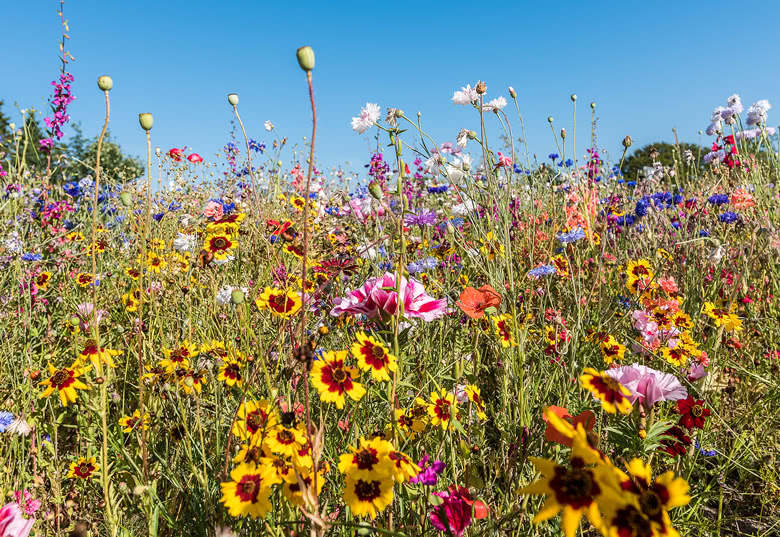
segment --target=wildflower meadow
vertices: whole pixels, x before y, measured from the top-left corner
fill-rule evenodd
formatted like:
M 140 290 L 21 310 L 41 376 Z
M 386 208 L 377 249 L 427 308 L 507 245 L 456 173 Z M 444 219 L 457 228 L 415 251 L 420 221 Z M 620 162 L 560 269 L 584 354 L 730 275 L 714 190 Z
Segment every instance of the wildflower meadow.
M 73 80 L 66 17 L 62 12 L 61 62 L 40 128 L 29 109 L 0 116 L 0 327 L 0 507 L 0 537 L 55 536 L 532 536 L 667 537 L 733 535 L 760 537 L 780 534 L 780 157 L 768 100 L 744 104 L 738 94 L 726 95 L 702 121 L 702 146 L 676 142 L 649 149 L 641 167 L 629 131 L 621 141 L 622 154 L 608 156 L 599 147 L 596 105 L 571 96 L 569 118 L 549 118 L 549 154 L 533 154 L 525 142 L 525 103 L 516 90 L 466 78 L 446 96 L 464 126 L 448 140 L 433 139 L 423 114 L 369 101 L 354 103 L 353 134 L 375 140 L 359 174 L 345 174 L 317 157 L 318 71 L 312 47 L 280 51 L 299 72 L 300 107 L 311 110 L 311 133 L 294 144 L 270 121 L 259 125 L 241 121 L 243 108 L 257 106 L 248 95 L 231 94 L 202 106 L 220 108 L 236 128 L 216 156 L 155 144 L 155 111 L 139 110 L 137 137 L 147 145 L 141 159 L 125 158 L 106 134 L 114 110 L 111 71 L 95 73 L 91 92 L 77 96 L 105 115 L 102 132 L 78 151 L 66 143 Z M 577 130 L 591 133 L 589 147 L 573 147 Z

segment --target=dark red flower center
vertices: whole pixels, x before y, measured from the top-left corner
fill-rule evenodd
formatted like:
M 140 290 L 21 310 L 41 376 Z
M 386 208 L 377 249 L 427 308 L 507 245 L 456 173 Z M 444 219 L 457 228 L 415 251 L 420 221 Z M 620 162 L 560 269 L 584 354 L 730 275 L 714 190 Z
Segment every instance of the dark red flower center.
M 600 488 L 594 479 L 591 470 L 575 465 L 575 467 L 568 468 L 560 466 L 555 467 L 555 475 L 550 482 L 550 486 L 555 493 L 558 503 L 564 505 L 568 505 L 576 509 L 589 506 L 593 502 L 593 498 L 600 493 Z
M 378 498 L 381 494 L 380 481 L 375 480 L 371 481 L 357 480 L 355 484 L 355 493 L 360 501 L 370 502 Z
M 256 474 L 250 474 L 242 477 L 240 482 L 237 484 L 236 493 L 242 502 L 248 502 L 252 503 L 256 502 L 260 490 L 261 476 Z
M 376 450 L 372 448 L 365 448 L 354 454 L 353 461 L 357 466 L 359 470 L 371 470 L 379 461 Z

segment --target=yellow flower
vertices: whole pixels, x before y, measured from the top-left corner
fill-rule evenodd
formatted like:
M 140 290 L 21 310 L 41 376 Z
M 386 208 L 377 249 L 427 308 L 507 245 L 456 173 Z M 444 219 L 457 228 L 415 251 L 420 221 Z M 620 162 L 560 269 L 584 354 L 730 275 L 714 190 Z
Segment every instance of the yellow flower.
M 205 238 L 204 242 L 203 249 L 213 254 L 215 259 L 220 260 L 224 260 L 233 255 L 233 251 L 238 245 L 238 241 L 229 234 L 222 232 L 215 232 Z
M 241 364 L 235 359 L 230 358 L 223 361 L 217 379 L 229 386 L 234 386 L 241 387 L 243 384 L 243 377 L 241 373 Z
M 46 291 L 51 281 L 51 273 L 47 271 L 40 272 L 35 278 L 35 283 L 40 291 Z
M 168 263 L 164 258 L 157 254 L 153 252 L 147 252 L 147 259 L 145 260 L 145 264 L 148 269 L 157 274 L 167 267 Z
M 605 372 L 599 372 L 592 368 L 586 368 L 580 378 L 580 385 L 592 393 L 595 398 L 601 401 L 602 408 L 609 413 L 614 414 L 618 411 L 623 414 L 629 414 L 633 407 L 628 397 L 632 395 L 630 391 L 616 380 Z
M 259 310 L 269 310 L 275 315 L 282 318 L 288 318 L 296 314 L 302 305 L 302 300 L 300 294 L 294 291 L 265 287 L 263 293 L 256 298 L 255 303 Z
M 86 390 L 90 389 L 77 378 L 88 371 L 90 367 L 80 367 L 78 360 L 69 368 L 56 369 L 50 362 L 48 366 L 50 378 L 39 383 L 39 385 L 48 387 L 41 393 L 40 398 L 47 397 L 57 391 L 63 406 L 68 406 L 69 403 L 74 403 L 78 396 L 76 390 Z
M 353 515 L 358 516 L 367 516 L 373 519 L 376 517 L 377 513 L 382 511 L 392 502 L 393 496 L 393 479 L 389 476 L 374 478 L 361 478 L 348 475 L 345 480 L 344 498 Z
M 424 414 L 422 416 L 418 416 L 413 409 L 404 410 L 399 408 L 395 410 L 396 425 L 408 438 L 412 438 L 417 434 L 422 433 L 426 427 L 426 423 L 424 419 L 422 419 L 427 413 L 427 404 L 423 409 Z
M 491 231 L 486 234 L 484 238 L 479 240 L 482 244 L 480 250 L 490 261 L 494 260 L 497 255 L 504 255 L 504 246 L 496 238 L 494 233 Z
M 322 402 L 335 403 L 338 409 L 343 409 L 345 402 L 345 394 L 355 401 L 359 401 L 367 392 L 361 383 L 356 382 L 359 374 L 358 368 L 346 366 L 345 361 L 348 355 L 348 351 L 327 351 L 321 359 L 314 362 L 310 375 L 312 384 L 318 391 Z
M 79 358 L 83 361 L 89 360 L 97 368 L 101 363 L 115 369 L 116 366 L 113 357 L 121 355 L 123 351 L 110 349 L 102 347 L 98 349 L 97 344 L 94 339 L 90 339 L 85 342 L 85 347 L 80 353 Z
M 362 370 L 371 372 L 373 378 L 378 381 L 389 381 L 391 377 L 388 373 L 397 371 L 396 357 L 390 353 L 388 348 L 381 342 L 363 332 L 359 332 L 356 336 L 357 342 L 354 343 L 351 348 L 352 355 L 357 359 L 358 365 Z
M 313 487 L 313 473 L 311 469 L 307 468 L 300 468 L 297 472 L 293 472 L 293 477 L 294 481 L 284 481 L 282 489 L 283 494 L 293 505 L 304 506 L 305 502 L 303 496 L 300 485 L 301 481 L 306 489 Z M 325 481 L 325 474 L 328 468 L 326 463 L 317 473 L 317 478 L 316 483 L 318 496 L 321 492 Z M 313 495 L 313 491 L 309 491 L 309 494 Z
M 626 347 L 618 342 L 616 338 L 612 335 L 610 335 L 601 342 L 600 347 L 603 359 L 607 365 L 611 364 L 614 360 L 622 361 L 626 351 Z
M 265 441 L 272 452 L 285 457 L 294 457 L 300 449 L 302 449 L 307 442 L 302 430 L 298 428 L 288 428 L 281 424 L 278 424 L 267 432 Z
M 75 278 L 77 284 L 82 287 L 86 287 L 92 285 L 95 281 L 94 275 L 87 273 L 78 273 Z
M 485 412 L 485 406 L 484 402 L 481 397 L 480 389 L 474 385 L 470 384 L 465 386 L 464 390 L 467 396 L 474 406 L 477 415 L 480 420 L 487 420 L 487 416 Z
M 77 461 L 70 464 L 67 476 L 69 478 L 85 479 L 86 480 L 90 479 L 100 468 L 96 461 L 96 457 L 92 457 L 88 459 L 84 457 L 80 457 Z
M 238 410 L 236 420 L 232 428 L 232 434 L 244 440 L 248 440 L 255 436 L 260 437 L 268 430 L 275 426 L 277 422 L 271 406 L 267 400 L 263 399 L 257 401 L 247 401 L 242 403 Z
M 407 455 L 399 451 L 389 451 L 388 458 L 393 462 L 392 470 L 394 479 L 398 483 L 403 483 L 411 478 L 416 477 L 422 469 Z
M 626 268 L 626 273 L 630 279 L 633 278 L 646 278 L 651 281 L 654 277 L 654 273 L 651 268 L 649 260 L 644 259 L 640 259 L 636 261 L 629 261 Z
M 269 500 L 272 491 L 271 482 L 272 470 L 265 465 L 258 465 L 250 463 L 242 463 L 230 472 L 230 481 L 221 483 L 222 496 L 220 502 L 224 504 L 231 516 L 238 517 L 249 516 L 253 518 L 264 517 L 271 509 L 271 504 Z
M 361 436 L 359 448 L 349 446 L 351 453 L 341 455 L 338 466 L 339 471 L 349 477 L 371 480 L 376 479 L 383 479 L 391 476 L 393 471 L 393 463 L 388 456 L 393 447 L 389 442 L 378 437 L 373 438 L 368 442 Z
M 179 369 L 177 372 L 179 376 L 178 384 L 188 396 L 194 392 L 201 394 L 202 386 L 208 381 L 205 375 L 205 371 L 183 370 Z
M 703 313 L 714 320 L 716 326 L 720 327 L 722 326 L 726 332 L 737 331 L 742 331 L 742 320 L 734 313 L 736 310 L 736 304 L 732 302 L 728 308 L 724 306 L 717 307 L 713 302 L 706 302 L 703 306 Z
M 189 368 L 190 364 L 190 360 L 198 354 L 197 347 L 188 342 L 190 341 L 186 340 L 173 349 L 164 348 L 163 350 L 165 357 L 160 363 L 161 367 L 165 368 L 166 372 L 171 374 L 180 369 L 185 370 Z
M 149 414 L 145 412 L 142 421 L 139 410 L 135 410 L 131 416 L 125 416 L 119 419 L 119 425 L 123 428 L 123 432 L 129 433 L 140 426 L 141 422 L 143 425 L 143 430 L 148 430 L 148 426 L 150 419 Z
M 492 318 L 496 334 L 498 337 L 502 347 L 506 348 L 509 347 L 517 346 L 517 342 L 515 341 L 513 332 L 514 328 L 513 320 L 511 314 L 505 314 L 499 315 Z
M 431 402 L 428 407 L 428 413 L 431 423 L 434 427 L 439 425 L 444 430 L 450 428 L 453 418 L 457 416 L 457 403 L 455 395 L 446 391 L 445 389 L 441 389 L 440 392 L 435 391 L 430 394 Z

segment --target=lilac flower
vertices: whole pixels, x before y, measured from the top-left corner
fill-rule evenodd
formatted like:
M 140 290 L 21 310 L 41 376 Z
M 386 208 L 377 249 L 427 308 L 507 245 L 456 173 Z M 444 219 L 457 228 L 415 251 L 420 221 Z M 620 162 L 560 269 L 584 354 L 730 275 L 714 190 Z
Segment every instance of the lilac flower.
M 0 414 L 0 433 L 5 432 L 8 427 L 12 423 L 14 419 L 14 415 L 10 412 L 6 411 L 2 411 Z
M 632 392 L 632 396 L 628 398 L 632 404 L 638 400 L 648 409 L 658 402 L 667 401 L 674 401 L 686 398 L 688 393 L 675 376 L 638 364 L 631 365 L 607 370 L 607 374 L 618 381 Z
M 772 107 L 768 100 L 762 99 L 751 105 L 748 110 L 748 114 L 746 122 L 747 125 L 754 126 L 760 125 L 766 123 L 768 110 Z
M 404 216 L 404 223 L 408 226 L 417 226 L 421 228 L 427 226 L 433 225 L 437 219 L 436 213 L 432 211 L 422 210 L 417 213 L 409 213 Z
M 436 485 L 439 475 L 443 472 L 446 467 L 445 463 L 441 461 L 434 461 L 430 466 L 428 465 L 429 455 L 426 454 L 417 464 L 421 468 L 421 472 L 415 477 L 410 478 L 410 483 L 420 484 L 428 486 L 432 486 Z

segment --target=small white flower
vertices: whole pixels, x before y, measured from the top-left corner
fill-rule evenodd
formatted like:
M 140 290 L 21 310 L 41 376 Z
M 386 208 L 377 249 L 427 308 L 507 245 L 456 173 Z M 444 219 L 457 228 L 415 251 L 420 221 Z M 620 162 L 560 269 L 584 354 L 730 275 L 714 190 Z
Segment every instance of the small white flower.
M 359 117 L 353 117 L 351 124 L 352 129 L 360 134 L 362 134 L 371 127 L 376 124 L 380 116 L 380 108 L 378 104 L 374 103 L 367 103 L 365 107 L 362 108 Z
M 6 432 L 11 433 L 15 433 L 20 436 L 27 436 L 31 432 L 31 428 L 27 422 L 20 415 L 6 428 Z
M 270 132 L 271 131 L 274 129 L 274 125 L 272 124 L 270 120 L 269 120 L 264 123 L 265 130 Z
M 461 203 L 452 207 L 451 211 L 453 215 L 460 216 L 465 216 L 476 208 L 475 204 L 472 200 L 466 199 Z
M 226 305 L 230 303 L 233 289 L 233 287 L 228 285 L 223 287 L 217 292 L 216 296 L 216 300 L 219 305 Z
M 228 263 L 234 260 L 234 256 L 227 255 L 224 259 L 214 259 L 213 264 L 218 266 L 227 264 Z
M 459 147 L 465 148 L 467 144 L 470 130 L 463 128 L 461 128 L 456 138 L 456 142 Z
M 503 109 L 507 105 L 507 101 L 502 95 L 500 97 L 493 99 L 483 106 L 483 112 L 497 111 Z
M 238 534 L 234 533 L 229 527 L 216 526 L 216 537 L 238 537 Z
M 478 95 L 475 88 L 471 88 L 469 84 L 465 87 L 463 87 L 461 91 L 454 92 L 452 99 L 453 103 L 457 105 L 467 105 L 471 104 L 476 103 L 478 99 Z
M 179 232 L 177 238 L 173 242 L 174 248 L 178 251 L 194 251 L 196 240 L 195 236 L 186 234 Z

